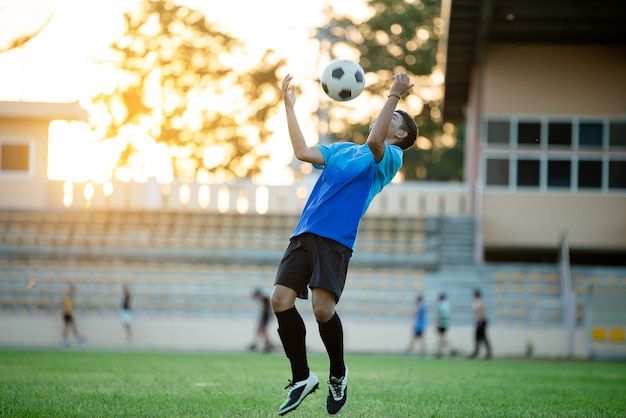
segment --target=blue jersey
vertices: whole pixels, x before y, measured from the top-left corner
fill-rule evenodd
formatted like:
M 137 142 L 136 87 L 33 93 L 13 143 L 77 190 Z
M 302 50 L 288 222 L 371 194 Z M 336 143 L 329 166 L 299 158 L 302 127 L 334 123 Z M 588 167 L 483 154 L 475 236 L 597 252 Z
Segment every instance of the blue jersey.
M 328 145 L 317 145 L 325 160 L 325 166 L 314 165 L 322 171 L 306 203 L 297 225 L 291 237 L 307 232 L 331 239 L 353 249 L 360 221 L 373 199 L 394 177 L 402 165 L 402 150 L 398 146 L 386 144 L 383 157 L 380 162 L 376 161 L 367 144 L 361 145 L 350 143 L 335 143 Z
M 424 330 L 426 323 L 426 310 L 424 305 L 420 304 L 416 312 L 415 332 L 416 331 L 420 331 L 420 332 Z

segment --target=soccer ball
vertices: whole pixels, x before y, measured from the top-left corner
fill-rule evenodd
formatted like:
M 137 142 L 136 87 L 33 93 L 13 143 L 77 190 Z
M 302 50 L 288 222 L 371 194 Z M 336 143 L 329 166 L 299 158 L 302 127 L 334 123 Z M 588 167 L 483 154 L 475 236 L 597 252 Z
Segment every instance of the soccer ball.
M 322 87 L 325 93 L 332 99 L 339 101 L 346 101 L 351 100 L 358 96 L 363 90 L 365 83 L 365 76 L 363 68 L 357 63 L 349 60 L 333 60 L 324 70 L 321 77 Z

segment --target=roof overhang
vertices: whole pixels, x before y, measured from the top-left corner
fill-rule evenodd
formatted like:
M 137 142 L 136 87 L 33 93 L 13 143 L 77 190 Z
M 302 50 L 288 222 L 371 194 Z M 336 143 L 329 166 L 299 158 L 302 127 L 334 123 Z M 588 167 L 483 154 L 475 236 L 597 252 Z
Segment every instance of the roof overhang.
M 81 107 L 78 102 L 62 103 L 40 102 L 8 101 L 0 101 L 0 119 L 27 119 L 50 120 L 75 120 L 86 121 L 88 117 L 86 110 Z
M 571 44 L 626 45 L 626 25 L 623 10 L 624 4 L 622 0 L 450 0 L 448 31 L 446 37 L 446 71 L 443 116 L 445 121 L 456 123 L 464 122 L 472 69 L 483 60 L 486 45 L 492 42 L 542 44 Z

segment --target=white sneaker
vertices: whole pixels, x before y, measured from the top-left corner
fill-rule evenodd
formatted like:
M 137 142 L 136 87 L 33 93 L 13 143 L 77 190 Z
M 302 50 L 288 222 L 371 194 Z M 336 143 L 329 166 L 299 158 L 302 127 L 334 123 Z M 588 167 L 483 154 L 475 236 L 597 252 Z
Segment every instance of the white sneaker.
M 283 415 L 297 408 L 304 399 L 304 398 L 318 389 L 319 385 L 319 378 L 313 373 L 309 371 L 309 377 L 305 380 L 293 383 L 290 379 L 289 384 L 285 389 L 290 388 L 287 399 L 281 406 L 278 411 L 278 415 Z
M 327 399 L 327 411 L 329 415 L 335 415 L 339 413 L 345 404 L 347 399 L 348 368 L 346 366 L 344 376 L 340 378 L 332 376 L 330 377 L 328 382 L 329 388 Z

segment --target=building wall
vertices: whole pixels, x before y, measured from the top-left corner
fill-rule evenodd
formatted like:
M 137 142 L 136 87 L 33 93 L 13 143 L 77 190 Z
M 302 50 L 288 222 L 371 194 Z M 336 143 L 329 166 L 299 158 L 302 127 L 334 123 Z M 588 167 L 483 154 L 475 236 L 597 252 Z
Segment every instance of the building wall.
M 492 44 L 488 46 L 482 81 L 483 89 L 479 92 L 482 121 L 488 118 L 597 118 L 626 119 L 626 49 L 622 46 L 577 46 Z M 547 188 L 543 185 L 535 190 L 521 190 L 514 187 L 495 188 L 487 185 L 479 198 L 482 226 L 482 244 L 486 247 L 555 247 L 562 232 L 568 232 L 571 248 L 606 249 L 626 250 L 626 190 L 602 188 L 592 192 L 576 189 L 575 185 L 567 189 L 559 190 Z M 540 158 L 584 158 L 609 158 L 626 159 L 626 148 L 600 148 L 580 151 L 575 144 L 571 149 L 554 149 L 543 144 L 534 148 L 526 146 L 487 147 L 484 124 L 477 142 L 477 152 L 481 155 L 498 155 L 504 158 L 515 154 Z M 486 177 L 484 166 L 481 171 L 483 185 Z M 481 157 L 480 164 L 485 164 Z
M 487 247 L 503 246 L 556 248 L 562 233 L 567 232 L 571 248 L 599 249 L 606 248 L 626 249 L 626 196 L 609 196 L 558 194 L 486 192 L 484 196 L 483 226 L 484 242 Z
M 29 174 L 0 174 L 0 206 L 7 208 L 41 208 L 46 207 L 48 197 L 48 189 L 47 166 L 48 150 L 47 141 L 49 120 L 24 119 L 0 120 L 0 138 L 5 139 L 33 140 L 34 145 L 31 151 L 34 155 L 32 167 Z
M 233 318 L 135 317 L 133 324 L 133 342 L 131 346 L 126 346 L 124 330 L 118 317 L 77 316 L 78 331 L 86 337 L 85 349 L 118 349 L 122 348 L 160 350 L 194 350 L 238 352 L 246 349 L 254 336 L 256 318 Z M 564 357 L 568 355 L 568 335 L 561 327 L 493 326 L 488 331 L 495 357 L 523 357 L 530 344 L 533 348 L 534 357 Z M 344 319 L 345 337 L 345 348 L 347 353 L 403 353 L 411 337 L 412 323 L 409 317 L 405 322 L 390 323 L 383 321 L 369 321 Z M 62 324 L 61 314 L 56 317 L 32 316 L 0 316 L 0 346 L 50 348 L 59 346 Z M 473 328 L 467 325 L 451 327 L 448 337 L 451 348 L 461 356 L 466 356 L 473 351 Z M 325 349 L 318 334 L 315 319 L 306 317 L 305 322 L 308 330 L 306 347 L 313 352 L 324 353 Z M 573 356 L 580 358 L 587 357 L 587 349 L 583 329 L 579 328 L 575 335 Z M 434 327 L 428 327 L 425 337 L 428 354 L 435 355 L 437 348 L 437 336 Z M 276 322 L 269 325 L 269 333 L 279 352 L 282 351 L 276 330 Z M 70 336 L 70 343 L 74 346 L 74 339 Z
M 488 49 L 483 82 L 484 87 L 482 108 L 484 115 L 572 115 L 587 116 L 591 115 L 618 116 L 626 116 L 626 47 L 594 46 L 555 46 L 492 44 Z

